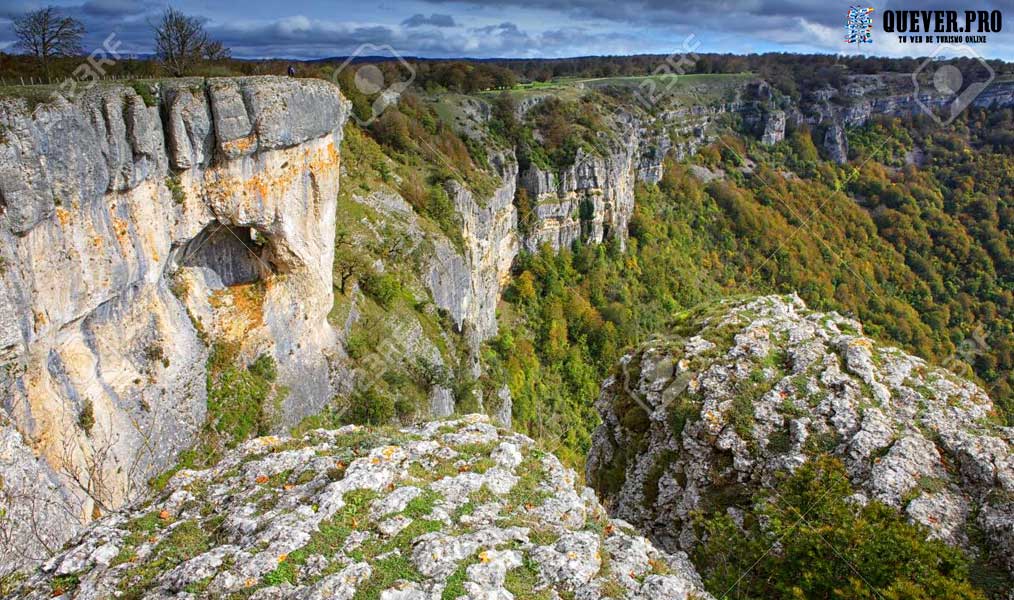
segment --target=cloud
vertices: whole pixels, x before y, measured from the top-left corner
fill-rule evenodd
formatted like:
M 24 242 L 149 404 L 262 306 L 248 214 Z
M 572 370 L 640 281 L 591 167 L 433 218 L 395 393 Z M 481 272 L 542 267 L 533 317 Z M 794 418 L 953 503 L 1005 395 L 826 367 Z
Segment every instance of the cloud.
M 144 13 L 151 9 L 153 5 L 135 0 L 89 0 L 80 7 L 83 13 L 90 15 L 104 17 L 111 17 L 137 15 Z
M 719 36 L 735 35 L 739 51 L 764 51 L 775 45 L 784 51 L 800 50 L 856 53 L 856 47 L 845 43 L 843 34 L 847 5 L 814 0 L 634 0 L 623 2 L 612 0 L 422 0 L 434 5 L 452 4 L 484 12 L 539 14 L 549 17 L 556 14 L 583 25 L 612 28 L 617 31 L 644 32 L 644 38 L 679 37 L 691 33 L 703 38 L 710 33 Z M 861 49 L 869 53 L 886 55 L 927 54 L 934 49 L 897 43 L 894 35 L 883 33 L 879 26 L 884 10 L 925 10 L 924 0 L 869 0 L 868 5 L 875 7 L 876 36 L 873 45 Z M 1006 51 L 1014 42 L 1014 34 L 1006 32 L 990 34 L 990 44 L 976 48 L 988 54 Z M 936 10 L 955 10 L 960 12 L 973 7 L 965 0 L 937 0 L 931 7 Z M 1010 0 L 980 0 L 973 5 L 976 10 L 1000 10 L 1010 7 Z M 729 48 L 717 47 L 701 51 L 724 52 Z
M 288 7 L 268 0 L 244 0 L 244 4 L 209 3 L 204 0 L 172 0 L 181 10 L 202 20 L 212 36 L 226 44 L 238 58 L 318 58 L 353 55 L 366 45 L 391 47 L 400 55 L 440 58 L 543 57 L 549 58 L 586 55 L 669 53 L 682 47 L 680 43 L 692 33 L 701 43 L 698 53 L 794 51 L 895 56 L 932 53 L 936 47 L 898 43 L 897 36 L 880 31 L 884 9 L 920 9 L 919 0 L 868 0 L 876 10 L 874 43 L 861 47 L 843 42 L 846 5 L 819 0 L 631 0 L 623 3 L 616 0 L 385 0 L 384 5 L 366 5 L 354 14 L 357 20 L 337 20 L 327 3 L 307 3 L 304 14 L 288 15 Z M 86 27 L 85 50 L 98 48 L 109 33 L 114 31 L 125 53 L 150 53 L 152 46 L 151 23 L 165 7 L 164 0 L 0 0 L 0 49 L 14 41 L 9 18 L 26 10 L 55 1 L 61 11 L 82 21 Z M 989 43 L 973 47 L 986 56 L 1014 56 L 1014 34 L 989 34 Z M 966 10 L 965 0 L 938 0 L 935 9 Z M 1012 0 L 979 0 L 975 9 L 992 10 Z M 419 10 L 424 5 L 436 10 Z
M 401 25 L 410 28 L 426 26 L 441 27 L 456 27 L 457 24 L 452 16 L 444 14 L 438 14 L 434 13 L 427 17 L 422 14 L 416 14 L 402 21 Z

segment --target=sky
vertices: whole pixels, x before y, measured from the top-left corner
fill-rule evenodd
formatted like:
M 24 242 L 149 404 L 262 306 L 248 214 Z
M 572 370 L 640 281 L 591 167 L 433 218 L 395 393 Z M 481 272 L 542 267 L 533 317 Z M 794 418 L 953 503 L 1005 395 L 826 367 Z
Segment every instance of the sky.
M 784 52 L 910 56 L 973 54 L 1014 61 L 1014 0 L 939 0 L 875 0 L 862 3 L 874 8 L 873 43 L 860 45 L 844 43 L 846 13 L 850 4 L 859 4 L 859 0 L 441 0 L 314 1 L 310 0 L 177 0 L 171 5 L 203 20 L 209 33 L 232 50 L 234 57 L 312 59 L 338 56 L 390 54 L 438 58 L 467 57 L 551 58 L 594 55 L 667 54 L 689 49 L 698 54 Z M 101 47 L 108 34 L 115 33 L 121 53 L 142 54 L 151 52 L 151 24 L 168 3 L 148 0 L 0 0 L 0 50 L 11 51 L 14 40 L 10 19 L 25 11 L 51 4 L 83 22 L 88 32 L 84 44 L 86 51 Z M 985 44 L 968 45 L 971 51 L 947 45 L 898 43 L 897 34 L 883 32 L 881 20 L 885 10 L 917 10 L 1001 10 L 1005 19 L 1002 33 L 989 33 Z

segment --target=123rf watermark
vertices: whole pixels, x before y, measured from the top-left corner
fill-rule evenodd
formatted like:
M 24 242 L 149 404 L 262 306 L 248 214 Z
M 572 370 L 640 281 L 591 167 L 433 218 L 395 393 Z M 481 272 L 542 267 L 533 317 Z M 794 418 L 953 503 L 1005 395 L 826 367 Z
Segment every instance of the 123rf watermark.
M 394 48 L 388 45 L 377 45 L 366 43 L 356 48 L 332 74 L 332 81 L 340 86 L 340 81 L 346 74 L 351 73 L 351 82 L 355 90 L 372 100 L 368 114 L 360 115 L 353 111 L 352 116 L 359 126 L 365 127 L 381 116 L 384 111 L 391 106 L 396 105 L 400 97 L 415 79 L 416 71 Z M 384 61 L 390 68 L 383 69 L 372 61 Z
M 50 95 L 52 101 L 61 99 L 71 102 L 83 93 L 89 90 L 99 83 L 107 75 L 110 68 L 115 65 L 120 56 L 122 43 L 117 37 L 115 33 L 110 33 L 105 39 L 100 47 L 95 49 L 86 57 L 84 62 L 77 66 L 71 74 L 60 82 Z M 35 109 L 37 111 L 46 105 L 41 104 Z
M 919 66 L 911 75 L 915 101 L 925 114 L 942 126 L 950 125 L 963 111 L 974 104 L 994 80 L 996 76 L 995 71 L 970 45 L 940 44 Z

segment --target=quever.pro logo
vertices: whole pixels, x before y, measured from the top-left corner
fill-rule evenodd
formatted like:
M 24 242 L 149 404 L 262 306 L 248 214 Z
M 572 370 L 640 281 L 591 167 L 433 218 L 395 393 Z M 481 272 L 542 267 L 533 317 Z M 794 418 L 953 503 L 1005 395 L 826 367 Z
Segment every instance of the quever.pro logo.
M 871 7 L 850 6 L 847 14 L 845 42 L 850 43 L 872 43 L 872 24 L 873 26 L 872 13 L 875 9 Z

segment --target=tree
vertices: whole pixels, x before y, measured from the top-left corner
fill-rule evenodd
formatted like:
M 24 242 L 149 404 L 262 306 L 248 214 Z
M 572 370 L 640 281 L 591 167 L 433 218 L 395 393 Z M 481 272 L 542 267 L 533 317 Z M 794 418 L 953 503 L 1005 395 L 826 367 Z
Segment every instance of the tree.
M 53 6 L 25 13 L 25 14 L 14 19 L 13 25 L 18 47 L 27 53 L 34 55 L 41 63 L 47 79 L 50 75 L 50 59 L 54 57 L 79 55 L 82 51 L 81 40 L 85 30 L 81 22 L 69 17 L 62 17 Z
M 208 61 L 217 61 L 227 59 L 231 57 L 231 51 L 227 48 L 219 41 L 209 41 L 205 46 L 203 50 L 203 58 Z
M 229 57 L 229 51 L 220 42 L 210 40 L 200 19 L 189 16 L 169 6 L 163 13 L 159 22 L 154 26 L 156 55 L 173 76 L 179 77 L 188 74 L 196 63 L 206 60 L 219 60 Z

